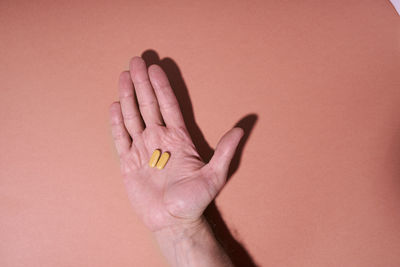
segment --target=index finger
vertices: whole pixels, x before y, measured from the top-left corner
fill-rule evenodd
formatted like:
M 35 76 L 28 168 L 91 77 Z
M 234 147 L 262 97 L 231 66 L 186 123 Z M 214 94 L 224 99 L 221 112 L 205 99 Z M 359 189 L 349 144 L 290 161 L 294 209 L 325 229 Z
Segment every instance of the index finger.
M 156 94 L 163 119 L 167 127 L 180 128 L 186 128 L 180 108 L 178 102 L 167 77 L 165 73 L 160 66 L 156 65 L 151 65 L 148 70 L 150 80 Z

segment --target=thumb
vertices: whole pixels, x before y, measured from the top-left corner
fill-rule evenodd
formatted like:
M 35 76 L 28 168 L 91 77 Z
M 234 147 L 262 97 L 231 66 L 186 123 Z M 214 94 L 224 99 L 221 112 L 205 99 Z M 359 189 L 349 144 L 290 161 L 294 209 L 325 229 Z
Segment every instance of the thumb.
M 244 134 L 243 128 L 235 127 L 230 130 L 222 137 L 218 143 L 213 156 L 208 164 L 210 168 L 216 172 L 217 176 L 221 177 L 221 176 L 225 179 L 226 174 L 227 175 L 230 163 L 235 153 L 237 147 L 240 141 Z

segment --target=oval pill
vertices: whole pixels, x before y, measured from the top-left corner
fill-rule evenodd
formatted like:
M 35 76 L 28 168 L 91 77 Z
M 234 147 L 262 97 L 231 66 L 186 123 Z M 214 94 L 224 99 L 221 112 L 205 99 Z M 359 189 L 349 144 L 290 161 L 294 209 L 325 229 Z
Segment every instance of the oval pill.
M 159 149 L 156 149 L 153 153 L 149 161 L 149 166 L 151 167 L 155 167 L 157 163 L 157 162 L 159 159 L 161 152 Z
M 161 170 L 162 169 L 164 168 L 166 164 L 170 157 L 170 156 L 169 152 L 164 152 L 161 156 L 159 160 L 156 165 L 157 168 Z

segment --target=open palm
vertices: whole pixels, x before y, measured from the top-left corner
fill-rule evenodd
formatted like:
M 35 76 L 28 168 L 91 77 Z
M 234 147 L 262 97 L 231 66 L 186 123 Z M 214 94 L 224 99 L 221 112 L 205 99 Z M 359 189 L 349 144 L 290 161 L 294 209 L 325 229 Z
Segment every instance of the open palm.
M 130 62 L 130 70 L 121 73 L 119 81 L 119 102 L 114 102 L 110 108 L 112 133 L 120 159 L 122 172 L 127 189 L 129 198 L 135 210 L 148 228 L 153 232 L 171 226 L 198 220 L 207 206 L 215 197 L 222 188 L 225 182 L 229 165 L 243 132 L 241 128 L 233 128 L 222 137 L 210 162 L 205 164 L 198 153 L 185 126 L 178 102 L 175 96 L 164 71 L 157 65 L 152 65 L 147 69 L 145 62 L 139 57 L 133 57 Z M 150 157 L 155 149 L 159 149 L 163 152 L 169 152 L 171 156 L 164 169 L 151 168 L 148 164 Z

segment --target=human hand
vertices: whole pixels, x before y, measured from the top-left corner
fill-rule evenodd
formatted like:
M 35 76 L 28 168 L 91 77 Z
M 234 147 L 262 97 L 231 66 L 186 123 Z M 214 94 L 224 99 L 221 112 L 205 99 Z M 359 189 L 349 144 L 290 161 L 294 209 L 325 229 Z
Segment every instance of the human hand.
M 122 173 L 130 201 L 138 215 L 149 229 L 154 232 L 170 227 L 192 224 L 197 222 L 201 217 L 204 210 L 220 191 L 225 183 L 230 163 L 243 133 L 242 128 L 233 128 L 222 137 L 217 146 L 214 155 L 208 164 L 204 163 L 197 151 L 186 128 L 178 103 L 164 71 L 157 65 L 151 65 L 148 69 L 141 57 L 133 57 L 130 62 L 130 70 L 122 72 L 119 79 L 119 102 L 114 102 L 110 107 L 111 125 L 113 137 L 120 160 Z M 170 153 L 170 158 L 164 169 L 151 168 L 148 164 L 150 157 L 155 149 Z

